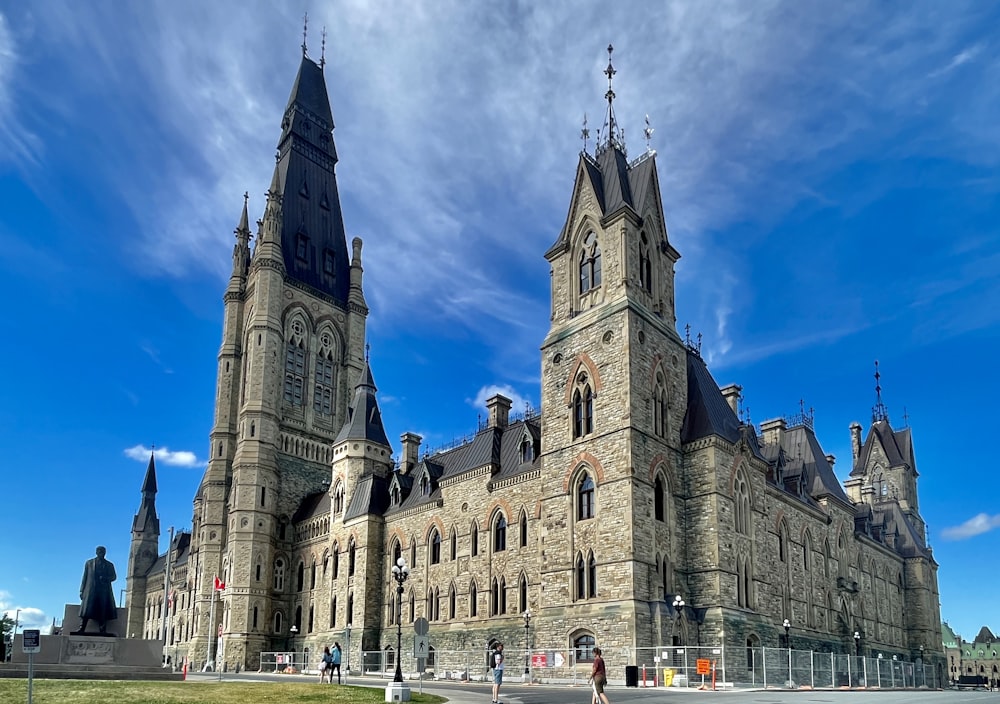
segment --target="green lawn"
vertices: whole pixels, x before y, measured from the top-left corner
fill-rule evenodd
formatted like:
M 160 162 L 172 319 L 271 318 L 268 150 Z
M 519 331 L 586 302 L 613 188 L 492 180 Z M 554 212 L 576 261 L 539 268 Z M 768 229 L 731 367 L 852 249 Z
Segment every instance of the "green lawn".
M 277 683 L 263 682 L 145 682 L 62 680 L 36 679 L 33 684 L 33 704 L 277 704 L 296 703 L 376 704 L 384 702 L 385 693 L 383 688 L 321 685 L 313 682 Z M 4 704 L 21 704 L 27 702 L 27 680 L 0 679 L 0 701 Z M 412 701 L 418 704 L 438 704 L 445 701 L 442 697 L 412 692 Z

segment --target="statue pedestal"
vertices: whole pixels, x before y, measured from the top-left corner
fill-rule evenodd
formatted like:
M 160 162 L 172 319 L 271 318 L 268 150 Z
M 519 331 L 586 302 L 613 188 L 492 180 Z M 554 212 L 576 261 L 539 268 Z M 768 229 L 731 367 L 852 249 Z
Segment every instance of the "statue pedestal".
M 62 626 L 62 634 L 75 634 L 79 635 L 78 630 L 81 624 L 80 614 L 81 604 L 65 604 Z M 116 620 L 108 621 L 106 625 L 107 636 L 127 637 L 124 631 L 127 626 L 127 610 L 118 607 Z M 99 636 L 99 624 L 91 619 L 87 626 L 86 634 Z
M 411 690 L 406 682 L 398 682 L 392 681 L 385 687 L 385 702 L 406 702 L 411 701 Z
M 125 610 L 120 608 L 118 620 L 107 623 L 108 634 L 97 634 L 98 624 L 88 624 L 87 634 L 70 634 L 71 630 L 79 628 L 79 605 L 67 605 L 63 629 L 64 635 L 40 635 L 40 652 L 33 654 L 33 670 L 36 677 L 43 678 L 64 679 L 181 680 L 183 675 L 163 666 L 163 641 L 120 637 L 113 635 L 115 623 L 120 623 L 124 627 Z M 0 677 L 27 677 L 28 655 L 23 652 L 23 634 L 19 632 L 15 638 L 11 663 L 0 666 Z

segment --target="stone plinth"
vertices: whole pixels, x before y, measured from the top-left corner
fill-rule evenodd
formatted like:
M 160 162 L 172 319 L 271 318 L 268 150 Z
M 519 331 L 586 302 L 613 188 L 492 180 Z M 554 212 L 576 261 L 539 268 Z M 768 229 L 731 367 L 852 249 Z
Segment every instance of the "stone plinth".
M 181 679 L 182 675 L 161 666 L 163 644 L 160 640 L 129 639 L 88 634 L 84 635 L 41 635 L 40 640 L 40 652 L 33 654 L 33 668 L 35 676 L 46 678 L 112 679 Z M 0 677 L 24 677 L 27 673 L 28 655 L 22 651 L 23 634 L 18 634 L 15 639 L 12 663 L 0 669 Z
M 81 604 L 65 604 L 62 630 L 63 634 L 75 633 L 81 625 L 80 612 Z M 106 626 L 107 634 L 124 637 L 128 634 L 124 632 L 127 626 L 127 610 L 123 608 L 117 608 L 117 619 L 107 622 Z M 99 634 L 99 625 L 96 621 L 90 620 L 87 626 L 86 634 Z
M 411 691 L 407 683 L 403 682 L 397 682 L 393 681 L 388 684 L 385 689 L 385 702 L 404 702 L 411 701 Z

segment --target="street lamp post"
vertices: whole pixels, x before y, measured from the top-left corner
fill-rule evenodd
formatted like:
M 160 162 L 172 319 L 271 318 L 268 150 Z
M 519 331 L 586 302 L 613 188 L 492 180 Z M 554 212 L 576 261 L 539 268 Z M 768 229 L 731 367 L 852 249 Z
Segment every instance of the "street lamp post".
M 785 618 L 782 625 L 784 629 L 787 652 L 788 668 L 788 686 L 793 687 L 792 680 L 791 655 L 790 641 L 790 637 L 789 633 L 791 624 L 789 619 Z
M 524 620 L 525 634 L 525 664 L 523 681 L 530 682 L 530 676 L 529 661 L 530 655 L 529 632 L 529 626 L 532 615 L 530 609 L 526 609 L 522 615 Z
M 861 636 L 859 631 L 855 631 L 853 634 L 854 639 L 856 648 L 856 656 L 860 656 L 860 646 Z
M 677 644 L 681 644 L 677 633 L 679 625 L 679 621 L 685 602 L 679 594 L 674 596 L 675 597 L 672 603 L 674 610 L 674 634 L 675 638 L 678 638 Z
M 386 688 L 386 701 L 410 701 L 410 692 L 403 679 L 401 665 L 401 625 L 402 599 L 404 591 L 404 584 L 409 577 L 410 569 L 406 562 L 404 557 L 400 556 L 391 568 L 392 578 L 396 584 L 396 611 L 397 633 L 396 666 L 394 679 Z
M 350 673 L 350 664 L 351 632 L 352 624 L 348 623 L 345 628 L 346 653 L 345 654 L 345 676 Z
M 295 658 L 294 647 L 295 647 L 294 640 L 299 630 L 297 626 L 293 623 L 289 630 L 289 638 L 286 643 L 286 649 L 291 651 L 292 662 L 286 664 L 294 666 L 295 662 Z
M 921 674 L 922 676 L 923 686 L 926 686 L 926 676 L 924 658 L 923 660 L 924 652 L 924 645 L 921 644 L 919 647 L 920 655 Z

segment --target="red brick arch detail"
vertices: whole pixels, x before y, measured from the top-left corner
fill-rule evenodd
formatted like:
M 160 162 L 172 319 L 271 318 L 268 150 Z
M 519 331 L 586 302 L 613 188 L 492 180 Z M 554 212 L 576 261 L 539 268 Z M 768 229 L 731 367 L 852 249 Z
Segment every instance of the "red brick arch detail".
M 391 555 L 391 550 L 389 549 L 392 544 L 394 539 L 398 539 L 402 550 L 405 550 L 407 546 L 407 541 L 405 536 L 401 529 L 395 527 L 390 531 L 385 544 L 390 557 Z
M 649 388 L 651 389 L 655 387 L 655 379 L 657 370 L 660 368 L 665 358 L 661 354 L 657 353 L 652 360 L 651 366 L 649 372 Z M 667 369 L 663 367 L 665 387 L 669 379 L 669 375 Z
M 425 544 L 429 542 L 431 527 L 436 527 L 442 539 L 442 543 L 446 538 L 445 528 L 442 521 L 439 517 L 435 516 L 428 523 L 425 528 L 424 535 Z
M 489 534 L 492 530 L 492 518 L 498 508 L 500 508 L 507 519 L 509 526 L 511 520 L 514 516 L 512 507 L 508 501 L 504 499 L 495 499 L 489 506 L 486 512 L 484 525 L 487 527 L 485 529 Z
M 594 470 L 596 476 L 597 484 L 603 483 L 605 475 L 601 464 L 598 459 L 588 452 L 584 451 L 574 457 L 572 462 L 564 474 L 563 487 L 564 492 L 568 493 L 570 490 L 570 484 L 572 477 L 581 464 L 586 464 Z
M 565 403 L 568 407 L 572 401 L 572 395 L 575 385 L 575 379 L 578 374 L 581 367 L 585 367 L 588 371 L 592 381 L 594 394 L 597 395 L 602 388 L 602 383 L 596 365 L 586 352 L 578 354 L 571 368 L 566 384 L 566 391 L 564 397 Z

